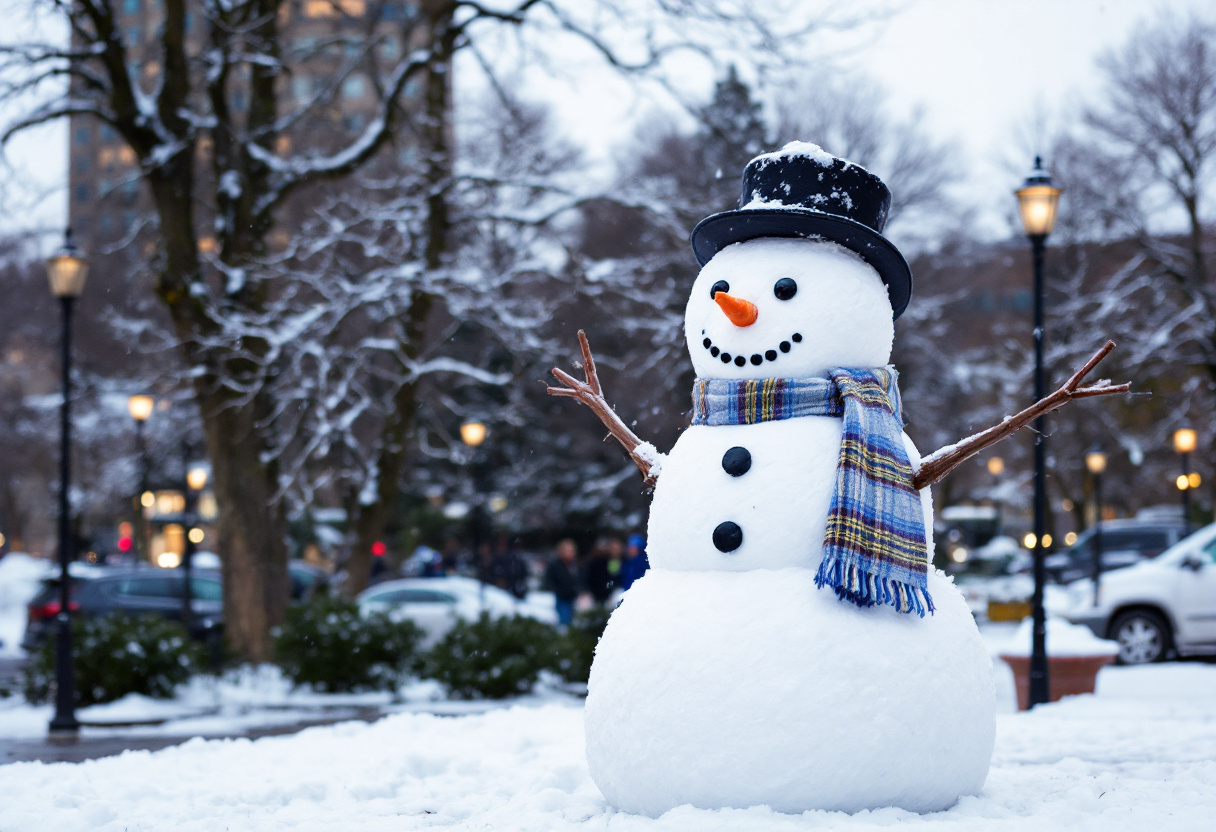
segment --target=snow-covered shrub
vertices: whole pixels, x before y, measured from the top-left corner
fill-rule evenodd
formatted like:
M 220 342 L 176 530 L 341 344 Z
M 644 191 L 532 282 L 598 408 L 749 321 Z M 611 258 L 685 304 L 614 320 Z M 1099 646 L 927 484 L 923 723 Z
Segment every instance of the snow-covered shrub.
M 73 623 L 73 668 L 78 707 L 113 701 L 132 693 L 158 698 L 171 698 L 176 687 L 186 682 L 205 666 L 206 654 L 201 645 L 189 639 L 181 625 L 156 616 L 132 616 L 113 614 L 99 617 L 77 617 Z M 23 692 L 28 702 L 46 702 L 54 698 L 56 637 L 52 634 L 44 643 L 24 671 Z
M 556 646 L 556 655 L 553 669 L 564 679 L 569 682 L 587 683 L 596 646 L 607 624 L 611 610 L 596 607 L 587 611 L 578 613 L 566 631 L 559 635 Z
M 552 626 L 525 616 L 493 618 L 484 612 L 477 621 L 458 623 L 427 655 L 424 674 L 439 681 L 453 697 L 470 699 L 479 698 L 496 699 L 528 693 L 543 670 L 555 669 L 557 645 L 557 632 Z
M 274 632 L 274 655 L 276 661 L 296 685 L 311 685 L 317 690 L 327 692 L 345 692 L 369 690 L 394 690 L 418 665 L 417 646 L 423 635 L 421 629 L 411 621 L 394 621 L 384 614 L 360 615 L 357 605 L 349 600 L 319 596 L 306 604 L 293 607 L 289 610 L 286 621 Z

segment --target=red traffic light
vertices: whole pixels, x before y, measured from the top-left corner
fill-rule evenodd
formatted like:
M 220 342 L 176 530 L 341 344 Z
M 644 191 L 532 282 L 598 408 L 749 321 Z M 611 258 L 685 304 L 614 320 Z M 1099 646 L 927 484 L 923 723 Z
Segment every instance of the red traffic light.
M 373 555 L 377 557 L 380 557 L 385 555 L 387 551 L 386 545 L 381 541 L 377 541 L 372 544 L 371 550 Z
M 119 551 L 124 553 L 131 550 L 133 543 L 132 539 L 129 537 L 120 537 L 117 542 L 117 544 Z

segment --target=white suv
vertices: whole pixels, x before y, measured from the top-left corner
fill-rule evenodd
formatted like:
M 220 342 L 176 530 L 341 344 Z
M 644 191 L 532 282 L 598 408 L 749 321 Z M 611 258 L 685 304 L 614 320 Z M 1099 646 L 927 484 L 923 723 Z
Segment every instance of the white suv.
M 1056 612 L 1070 621 L 1086 625 L 1099 637 L 1117 641 L 1120 647 L 1119 662 L 1126 664 L 1140 664 L 1163 660 L 1172 651 L 1181 656 L 1216 654 L 1216 524 L 1211 524 L 1181 541 L 1155 558 L 1102 576 L 1097 605 L 1093 604 L 1093 585 L 1091 580 L 1077 581 L 1069 585 L 1069 606 Z

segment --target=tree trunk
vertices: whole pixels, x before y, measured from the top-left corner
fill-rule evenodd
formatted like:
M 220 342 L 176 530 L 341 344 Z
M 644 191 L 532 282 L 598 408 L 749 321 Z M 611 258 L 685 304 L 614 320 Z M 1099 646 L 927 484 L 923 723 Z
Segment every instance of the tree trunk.
M 273 498 L 277 486 L 274 467 L 261 462 L 263 444 L 256 428 L 252 405 L 234 406 L 217 402 L 214 393 L 199 390 L 198 395 L 203 407 L 206 436 L 212 467 L 212 485 L 219 508 L 217 549 L 222 558 L 225 632 L 230 649 L 243 660 L 259 663 L 270 659 L 270 630 L 284 619 L 289 598 L 285 521 L 280 503 Z

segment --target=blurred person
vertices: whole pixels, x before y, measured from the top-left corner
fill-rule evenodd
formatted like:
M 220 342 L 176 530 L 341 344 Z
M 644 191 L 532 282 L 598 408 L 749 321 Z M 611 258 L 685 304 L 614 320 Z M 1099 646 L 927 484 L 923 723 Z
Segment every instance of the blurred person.
M 624 592 L 650 568 L 646 551 L 646 540 L 644 535 L 635 533 L 629 536 L 627 543 L 625 557 L 622 563 L 620 574 L 620 584 L 621 588 Z
M 603 605 L 607 603 L 618 584 L 618 578 L 624 545 L 619 538 L 605 538 L 596 543 L 584 567 L 584 584 L 596 604 Z
M 547 566 L 544 576 L 544 586 L 554 593 L 556 611 L 561 626 L 568 626 L 573 619 L 575 602 L 579 594 L 578 570 L 576 564 L 577 546 L 571 538 L 560 540 L 556 547 L 556 555 Z
M 527 563 L 505 533 L 500 534 L 492 567 L 494 584 L 522 600 L 526 597 L 528 590 L 528 572 Z

